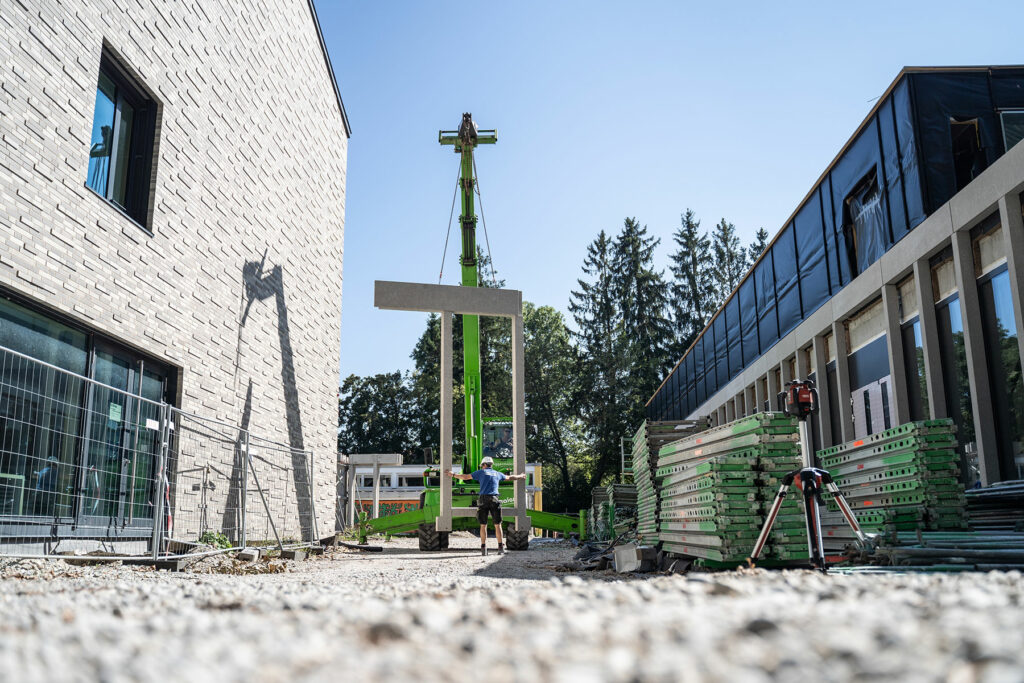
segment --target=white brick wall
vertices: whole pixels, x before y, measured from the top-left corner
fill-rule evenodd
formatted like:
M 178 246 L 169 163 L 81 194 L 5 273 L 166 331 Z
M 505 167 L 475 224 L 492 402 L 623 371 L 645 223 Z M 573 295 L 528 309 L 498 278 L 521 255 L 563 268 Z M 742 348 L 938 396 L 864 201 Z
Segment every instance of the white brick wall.
M 0 285 L 51 307 L 182 369 L 179 402 L 183 409 L 238 424 L 249 381 L 253 383 L 252 432 L 315 450 L 315 493 L 321 530 L 333 528 L 337 378 L 338 374 L 347 137 L 307 0 L 188 2 L 137 0 L 3 0 L 0 4 Z M 105 42 L 160 101 L 151 237 L 84 186 L 100 57 Z M 266 251 L 265 276 L 278 271 L 283 299 L 270 283 L 262 287 L 242 328 L 245 263 L 260 262 Z M 297 407 L 292 405 L 293 426 L 289 430 L 282 341 L 290 341 Z M 287 318 L 287 335 L 278 330 L 283 312 Z

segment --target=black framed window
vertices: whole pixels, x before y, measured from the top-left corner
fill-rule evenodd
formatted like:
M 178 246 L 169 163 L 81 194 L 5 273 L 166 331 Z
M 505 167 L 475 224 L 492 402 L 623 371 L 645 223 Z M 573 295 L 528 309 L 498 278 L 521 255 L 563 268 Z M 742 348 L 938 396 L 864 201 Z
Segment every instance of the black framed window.
M 1024 110 L 1008 110 L 1001 112 L 1000 116 L 1003 132 L 1004 150 L 1008 151 L 1024 138 Z
M 152 96 L 118 64 L 114 57 L 105 50 L 101 59 L 95 102 L 86 186 L 113 204 L 142 226 L 148 228 L 157 104 Z

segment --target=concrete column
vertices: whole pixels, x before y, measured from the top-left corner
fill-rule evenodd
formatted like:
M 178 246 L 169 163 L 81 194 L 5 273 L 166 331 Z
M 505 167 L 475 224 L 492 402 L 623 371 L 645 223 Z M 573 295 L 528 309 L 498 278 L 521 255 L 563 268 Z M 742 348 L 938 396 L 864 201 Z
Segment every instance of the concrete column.
M 813 340 L 813 352 L 815 356 L 815 362 L 818 393 L 819 409 L 817 418 L 822 447 L 827 448 L 840 442 L 833 438 L 831 426 L 831 409 L 827 383 L 827 359 L 824 336 L 816 334 Z
M 1024 306 L 1024 219 L 1022 215 L 1020 195 L 1015 193 L 1002 197 L 998 202 L 1001 224 L 1003 228 L 1003 241 L 1007 259 L 1007 266 L 1011 287 L 1011 293 L 1014 310 L 1018 343 L 1020 350 L 1022 364 L 1024 368 Z
M 882 289 L 883 308 L 886 321 L 886 331 L 891 381 L 895 406 L 893 417 L 897 425 L 903 424 L 910 421 L 910 406 L 907 382 L 906 363 L 902 343 L 902 336 L 900 323 L 898 291 L 894 284 L 885 284 Z
M 512 383 L 514 470 L 515 474 L 526 474 L 525 376 L 523 315 L 512 316 L 511 350 L 512 354 Z M 524 530 L 530 528 L 529 519 L 526 512 L 526 479 L 514 482 L 514 501 L 516 530 Z
M 773 368 L 770 368 L 767 374 L 768 396 L 767 398 L 773 411 L 778 410 L 777 397 L 782 390 Z
M 355 466 L 350 464 L 348 467 L 347 477 L 348 495 L 347 505 L 348 513 L 347 519 L 349 526 L 358 526 L 358 521 L 356 517 L 355 506 L 356 489 L 357 479 Z
M 746 411 L 748 415 L 752 415 L 760 411 L 759 405 L 756 396 L 756 380 L 755 385 L 748 388 L 745 392 L 746 399 L 745 401 Z
M 755 378 L 754 388 L 755 394 L 756 413 L 764 410 L 764 403 L 767 398 L 766 393 L 766 386 L 762 384 L 762 378 Z
M 990 384 L 985 356 L 984 337 L 976 278 L 974 269 L 972 245 L 969 230 L 961 230 L 953 233 L 952 240 L 955 273 L 958 287 L 966 353 L 974 425 L 982 484 L 987 485 L 1000 480 L 997 438 L 992 410 Z
M 791 372 L 789 358 L 785 358 L 780 362 L 781 380 L 780 392 L 784 390 L 787 383 L 794 379 Z
M 948 418 L 945 401 L 945 394 L 934 300 L 932 292 L 931 266 L 927 259 L 920 259 L 914 263 L 914 273 L 925 366 L 926 382 L 930 415 L 932 419 Z
M 718 425 L 724 424 L 729 421 L 727 418 L 727 413 L 724 405 L 717 410 L 718 420 Z
M 735 403 L 734 399 L 726 401 L 724 408 L 725 414 L 725 421 L 730 422 L 736 419 Z
M 453 397 L 452 374 L 453 347 L 452 332 L 452 313 L 442 311 L 441 318 L 440 396 L 439 416 L 440 420 L 440 461 L 441 465 L 440 488 L 440 513 L 436 521 L 436 528 L 440 531 L 452 531 L 452 479 L 444 474 L 452 468 L 452 401 Z
M 796 368 L 797 378 L 806 380 L 810 372 L 809 363 L 804 349 L 798 349 L 795 356 L 796 362 Z
M 735 413 L 737 419 L 746 416 L 746 410 L 745 391 L 744 391 L 736 395 L 735 400 Z
M 378 457 L 375 455 L 373 470 L 373 490 L 372 513 L 372 518 L 377 519 L 379 515 L 380 489 L 380 466 Z
M 842 432 L 841 437 L 841 442 L 852 441 L 855 437 L 851 406 L 851 391 L 848 366 L 849 346 L 848 335 L 844 324 L 841 320 L 833 322 L 832 326 L 836 357 L 837 396 L 839 403 L 840 423 Z

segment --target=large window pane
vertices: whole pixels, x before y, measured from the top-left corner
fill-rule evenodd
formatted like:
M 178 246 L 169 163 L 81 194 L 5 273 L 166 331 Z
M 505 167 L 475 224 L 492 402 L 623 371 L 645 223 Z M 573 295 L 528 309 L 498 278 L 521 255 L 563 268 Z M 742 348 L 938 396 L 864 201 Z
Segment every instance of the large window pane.
M 93 125 L 90 144 L 90 155 L 87 179 L 87 185 L 99 194 L 106 196 L 109 171 L 114 138 L 114 124 L 116 96 L 116 87 L 113 81 L 101 71 L 96 95 Z
M 919 320 L 915 318 L 912 322 L 905 324 L 902 329 L 904 359 L 910 407 L 910 416 L 913 421 L 928 419 L 930 414 L 930 407 L 928 401 L 926 370 L 920 324 Z
M 1000 476 L 1002 480 L 1024 478 L 1024 385 L 1022 381 L 1020 355 L 1008 273 L 1005 269 L 979 285 L 979 291 L 995 422 L 999 445 Z
M 957 435 L 961 450 L 961 476 L 963 481 L 970 486 L 979 479 L 973 417 L 960 305 L 958 297 L 954 298 L 936 308 L 936 315 L 939 334 L 940 355 L 944 380 L 947 413 L 955 422 L 957 429 Z

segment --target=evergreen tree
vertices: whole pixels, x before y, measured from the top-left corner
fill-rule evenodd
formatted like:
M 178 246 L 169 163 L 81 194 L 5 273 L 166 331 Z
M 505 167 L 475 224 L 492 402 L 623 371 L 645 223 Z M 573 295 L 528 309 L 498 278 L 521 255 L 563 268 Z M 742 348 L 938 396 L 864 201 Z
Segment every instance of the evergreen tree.
M 749 267 L 753 265 L 764 251 L 767 245 L 769 234 L 762 226 L 757 232 L 755 236 L 755 240 L 747 249 L 749 261 Z
M 712 311 L 714 284 L 711 268 L 710 241 L 700 230 L 700 224 L 692 210 L 688 209 L 681 216 L 681 225 L 672 236 L 677 248 L 670 256 L 670 268 L 673 278 L 670 290 L 670 303 L 675 331 L 672 357 L 678 360 L 704 327 Z
M 747 268 L 747 262 L 746 249 L 742 247 L 734 225 L 723 218 L 715 227 L 711 238 L 713 261 L 713 274 L 715 285 L 715 295 L 713 309 L 719 308 L 739 283 Z
M 653 269 L 653 253 L 661 240 L 648 235 L 646 226 L 641 227 L 635 218 L 626 218 L 621 232 L 615 240 L 613 250 L 614 286 L 617 303 L 621 313 L 624 340 L 628 353 L 629 365 L 626 416 L 627 424 L 637 424 L 643 417 L 643 405 L 660 383 L 669 365 L 669 353 L 672 340 L 672 329 L 668 314 L 669 288 L 661 273 Z
M 629 428 L 623 408 L 628 387 L 628 346 L 624 343 L 622 315 L 616 296 L 612 241 L 603 230 L 588 247 L 583 266 L 584 279 L 578 279 L 578 289 L 572 292 L 569 307 L 577 330 L 573 334 L 579 349 L 576 396 L 579 414 L 586 427 L 594 460 L 590 473 L 590 487 L 600 484 L 606 472 L 616 471 L 619 454 L 619 439 Z

